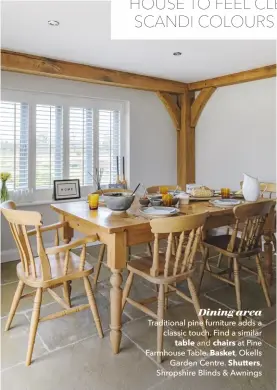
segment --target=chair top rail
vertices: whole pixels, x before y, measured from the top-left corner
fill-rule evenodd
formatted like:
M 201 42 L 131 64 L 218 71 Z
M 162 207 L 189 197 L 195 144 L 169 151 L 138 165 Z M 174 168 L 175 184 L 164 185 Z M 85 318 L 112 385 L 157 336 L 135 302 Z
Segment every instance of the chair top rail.
M 172 218 L 160 218 L 154 219 L 150 221 L 151 229 L 154 234 L 175 233 L 179 233 L 183 231 L 189 231 L 197 228 L 204 225 L 208 215 L 208 213 L 198 213 L 200 214 L 185 215 Z
M 268 199 L 269 200 L 261 200 L 256 202 L 246 203 L 234 207 L 233 212 L 236 218 L 240 220 L 240 222 L 243 222 L 250 218 L 253 218 L 257 216 L 267 216 L 275 206 L 277 201 Z

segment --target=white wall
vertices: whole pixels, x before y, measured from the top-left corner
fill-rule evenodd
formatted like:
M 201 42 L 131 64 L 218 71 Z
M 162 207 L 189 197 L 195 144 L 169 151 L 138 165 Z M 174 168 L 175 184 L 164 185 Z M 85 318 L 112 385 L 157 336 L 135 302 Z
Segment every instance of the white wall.
M 103 86 L 92 84 L 35 76 L 6 72 L 2 72 L 2 88 L 8 88 L 20 90 L 74 95 L 86 97 L 102 98 L 119 100 L 127 102 L 129 109 L 129 149 L 130 157 L 129 161 L 130 177 L 130 185 L 132 189 L 139 182 L 148 185 L 153 185 L 161 183 L 176 184 L 176 131 L 167 112 L 155 93 L 112 87 Z M 15 248 L 10 233 L 6 224 L 2 220 L 2 232 L 1 232 L 3 260 L 12 258 L 14 255 L 12 248 Z M 50 211 L 50 206 L 44 205 L 42 206 L 28 207 L 28 209 L 35 209 L 39 211 L 43 214 L 43 220 L 45 224 L 56 222 L 57 218 L 54 212 Z M 51 240 L 49 234 L 45 241 Z
M 263 181 L 276 181 L 276 78 L 257 81 L 217 89 L 207 104 L 200 118 L 196 131 L 196 179 L 197 183 L 206 185 L 218 190 L 222 187 L 228 187 L 232 189 L 239 189 L 239 184 L 243 177 L 244 172 L 256 177 Z

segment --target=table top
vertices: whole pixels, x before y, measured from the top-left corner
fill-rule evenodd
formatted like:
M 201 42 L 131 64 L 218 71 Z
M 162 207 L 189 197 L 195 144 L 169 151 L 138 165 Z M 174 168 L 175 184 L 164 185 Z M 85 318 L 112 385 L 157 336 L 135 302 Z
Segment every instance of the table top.
M 141 215 L 139 211 L 140 205 L 137 198 L 136 198 L 132 206 L 127 212 L 121 213 L 117 213 L 113 212 L 104 206 L 100 206 L 97 210 L 90 210 L 87 202 L 85 201 L 60 203 L 52 204 L 51 207 L 57 212 L 66 216 L 70 216 L 86 222 L 91 223 L 105 230 L 109 233 L 113 233 L 126 230 L 139 225 L 149 225 L 149 219 Z M 208 201 L 201 201 L 199 202 L 192 202 L 179 208 L 180 212 L 180 215 L 184 215 L 208 212 L 213 215 L 222 215 L 226 214 L 228 215 L 233 214 L 231 209 L 224 209 L 212 206 Z

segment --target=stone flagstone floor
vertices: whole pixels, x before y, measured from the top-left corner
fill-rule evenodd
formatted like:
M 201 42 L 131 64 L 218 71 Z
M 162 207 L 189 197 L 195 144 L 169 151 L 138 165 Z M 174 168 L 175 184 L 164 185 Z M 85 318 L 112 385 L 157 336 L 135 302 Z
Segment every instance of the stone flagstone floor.
M 275 285 L 271 287 L 271 296 L 274 303 L 273 308 L 267 308 L 260 287 L 255 281 L 254 277 L 243 273 L 242 290 L 243 309 L 263 309 L 262 346 L 263 355 L 262 360 L 264 375 L 257 379 L 246 377 L 242 378 L 206 377 L 202 376 L 171 378 L 157 375 L 157 371 L 164 369 L 170 371 L 174 370 L 167 359 L 160 365 L 153 359 L 146 356 L 145 349 L 156 349 L 156 328 L 148 326 L 148 316 L 127 304 L 123 316 L 121 354 L 114 356 L 111 351 L 109 337 L 109 270 L 103 266 L 95 294 L 105 335 L 104 339 L 99 339 L 89 310 L 39 324 L 32 364 L 29 368 L 24 364 L 27 347 L 28 336 L 33 300 L 28 298 L 21 301 L 10 332 L 4 332 L 3 329 L 17 283 L 16 270 L 16 262 L 2 264 L 1 289 L 1 382 L 3 390 L 48 390 L 52 389 L 67 390 L 178 390 L 202 390 L 245 390 L 256 389 L 271 390 L 275 389 L 276 337 Z M 201 296 L 201 307 L 213 309 L 235 308 L 235 296 L 233 288 L 205 274 L 203 282 Z M 187 319 L 197 319 L 192 305 L 173 295 L 171 295 L 166 319 L 178 320 Z M 130 295 L 136 299 L 141 299 L 155 295 L 155 291 L 151 285 L 141 279 L 136 278 Z M 75 281 L 72 285 L 72 305 L 86 302 L 82 281 Z M 61 309 L 48 293 L 44 293 L 41 314 L 46 315 Z M 87 260 L 95 264 L 98 247 L 89 247 Z M 165 337 L 164 346 L 166 350 L 176 350 L 172 338 Z M 145 247 L 132 248 L 133 255 L 142 251 Z M 180 288 L 187 292 L 186 282 Z M 28 292 L 32 289 L 26 288 L 24 292 Z M 208 355 L 207 359 L 214 359 Z

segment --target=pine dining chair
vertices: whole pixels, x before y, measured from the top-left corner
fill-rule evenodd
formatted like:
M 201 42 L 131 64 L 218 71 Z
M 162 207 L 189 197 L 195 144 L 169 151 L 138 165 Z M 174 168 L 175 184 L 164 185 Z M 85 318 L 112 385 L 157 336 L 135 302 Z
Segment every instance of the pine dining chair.
M 261 201 L 242 204 L 234 207 L 233 211 L 235 219 L 235 225 L 232 229 L 231 233 L 227 232 L 227 234 L 215 236 L 207 236 L 202 243 L 204 250 L 203 262 L 199 280 L 198 293 L 199 294 L 203 277 L 205 271 L 210 273 L 214 277 L 235 287 L 237 307 L 238 311 L 242 310 L 240 283 L 240 268 L 258 275 L 267 304 L 270 308 L 271 303 L 267 286 L 261 265 L 261 261 L 260 254 L 262 250 L 261 245 L 261 237 L 266 220 L 269 214 L 275 206 L 276 202 L 272 200 L 263 200 Z M 228 258 L 228 268 L 217 273 L 213 272 L 209 264 L 209 253 L 210 249 Z M 257 273 L 251 269 L 243 265 L 243 259 L 252 258 L 254 255 L 257 269 Z M 228 279 L 223 276 L 225 273 L 229 275 Z M 233 272 L 234 277 L 234 281 L 230 279 Z
M 170 191 L 180 190 L 181 188 L 180 186 L 176 185 L 167 185 L 161 184 L 163 185 L 159 185 L 151 186 L 146 188 L 146 191 L 149 195 L 154 194 L 159 194 L 160 192 L 160 188 L 164 188 Z M 176 252 L 176 250 L 178 243 L 178 238 L 176 235 L 173 240 L 172 249 L 173 256 Z
M 94 279 L 93 281 L 95 287 L 98 283 L 99 275 L 103 264 L 106 268 L 107 266 L 108 265 L 104 262 L 104 258 L 106 250 L 106 245 L 101 243 L 100 247 L 97 262 L 95 271 L 94 275 Z M 94 193 L 101 195 L 102 194 L 107 194 L 115 192 L 130 193 L 134 192 L 133 191 L 128 189 L 124 189 L 112 188 L 111 189 L 107 189 L 99 190 L 95 191 Z M 149 252 L 149 254 L 153 254 L 152 253 L 151 243 L 147 243 L 147 248 Z M 129 247 L 129 260 L 131 256 L 131 247 Z
M 201 323 L 206 339 L 208 335 L 203 317 L 199 315 L 200 304 L 192 278 L 195 268 L 195 255 L 201 239 L 202 229 L 204 223 L 207 217 L 207 213 L 168 218 L 154 219 L 150 221 L 151 229 L 155 236 L 154 244 L 153 257 L 144 257 L 135 260 L 131 260 L 127 265 L 129 273 L 123 292 L 122 303 L 122 311 L 127 302 L 148 315 L 158 321 L 157 332 L 157 360 L 160 364 L 162 360 L 163 340 L 163 322 L 165 309 L 167 305 L 167 296 L 171 293 L 175 292 L 182 298 L 193 304 L 197 315 Z M 128 297 L 131 289 L 134 275 L 145 279 L 151 283 L 158 286 L 158 295 L 139 302 Z M 178 289 L 175 284 L 184 280 L 187 280 L 191 298 Z M 167 235 L 167 244 L 166 253 L 164 254 L 159 251 L 160 235 Z M 172 255 L 172 248 L 174 233 L 180 233 L 176 255 Z M 157 314 L 153 311 L 149 309 L 146 305 L 157 300 L 158 304 Z M 188 235 L 188 239 L 187 243 L 184 247 L 185 240 Z
M 26 359 L 26 366 L 31 364 L 34 345 L 39 322 L 45 321 L 57 318 L 73 313 L 90 308 L 95 322 L 99 337 L 104 337 L 96 303 L 88 276 L 93 273 L 93 267 L 85 261 L 86 253 L 86 244 L 97 241 L 98 237 L 94 235 L 80 239 L 68 244 L 63 245 L 59 245 L 59 237 L 57 233 L 54 247 L 45 248 L 42 239 L 42 233 L 52 230 L 58 231 L 59 228 L 64 227 L 65 223 L 60 223 L 48 226 L 42 226 L 41 219 L 41 214 L 35 211 L 26 211 L 16 210 L 14 202 L 7 202 L 1 205 L 1 211 L 8 222 L 19 253 L 21 262 L 17 266 L 17 273 L 19 280 L 17 288 L 12 302 L 5 329 L 7 331 L 9 330 L 20 300 L 21 299 L 35 295 L 32 315 L 30 327 L 29 340 Z M 83 279 L 85 289 L 89 303 L 80 305 L 75 307 L 70 307 L 69 303 L 62 299 L 53 289 L 59 286 L 64 286 L 64 283 L 78 279 Z M 42 294 L 46 291 L 62 306 L 64 310 L 40 318 L 40 311 Z M 29 238 L 31 236 L 36 236 L 38 257 L 34 257 Z M 25 284 L 26 285 L 35 289 L 33 292 L 22 295 Z M 81 246 L 82 248 L 80 257 L 71 252 L 70 250 Z M 32 230 L 26 230 L 30 226 L 35 228 Z
M 276 196 L 276 183 L 266 182 L 261 182 L 260 185 L 261 197 L 263 198 L 267 198 L 271 199 Z M 273 210 L 270 216 L 269 214 L 269 219 L 268 223 L 273 226 L 269 239 L 272 243 L 274 248 L 275 253 L 276 251 L 276 235 L 275 237 L 276 231 L 276 210 L 274 213 Z M 223 256 L 221 253 L 218 258 L 217 265 L 218 268 L 220 268 Z M 242 180 L 240 183 L 240 187 L 242 188 L 243 182 Z M 228 226 L 227 230 L 227 234 L 229 234 L 229 232 L 230 228 Z M 261 240 L 263 236 L 262 234 L 261 238 Z

